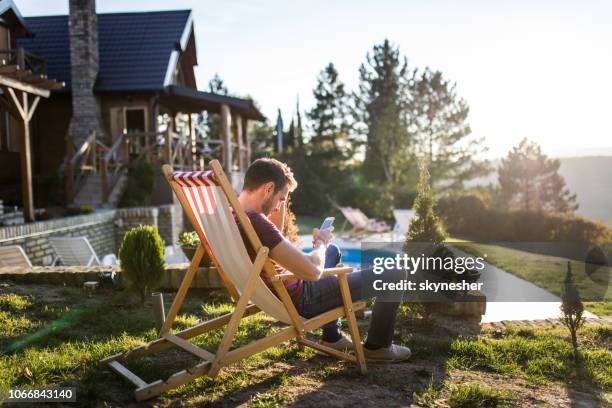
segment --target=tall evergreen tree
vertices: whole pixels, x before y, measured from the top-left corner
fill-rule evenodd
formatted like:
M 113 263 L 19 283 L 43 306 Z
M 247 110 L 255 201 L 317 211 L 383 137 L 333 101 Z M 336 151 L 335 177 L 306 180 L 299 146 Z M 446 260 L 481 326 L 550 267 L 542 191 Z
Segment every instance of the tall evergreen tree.
M 302 146 L 304 142 L 303 139 L 303 127 L 302 123 L 301 112 L 299 102 L 299 97 L 298 95 L 296 102 L 296 116 L 297 114 L 296 130 L 295 139 L 296 137 L 297 146 Z
M 347 167 L 348 160 L 353 156 L 354 145 L 350 135 L 348 97 L 343 84 L 333 63 L 329 63 L 320 73 L 313 93 L 315 100 L 315 105 L 307 114 L 312 130 L 312 136 L 309 143 L 312 158 L 321 161 L 320 165 L 339 170 Z
M 296 128 L 294 123 L 294 119 L 292 118 L 289 128 L 287 132 L 285 132 L 283 146 L 286 151 L 292 151 L 296 146 Z
M 407 86 L 409 70 L 406 58 L 402 58 L 398 48 L 396 48 L 386 38 L 382 44 L 373 46 L 372 54 L 368 53 L 366 63 L 361 65 L 359 72 L 360 82 L 358 91 L 355 96 L 355 105 L 354 113 L 361 130 L 367 137 L 365 153 L 365 159 L 363 165 L 364 174 L 370 181 L 400 183 L 405 182 L 406 169 L 413 161 L 410 156 L 410 150 L 412 143 L 407 124 L 406 112 Z
M 277 112 L 277 117 L 275 129 L 275 152 L 280 153 L 283 151 L 284 145 L 283 147 L 284 137 L 284 126 L 281 111 L 279 108 Z
M 484 138 L 470 138 L 471 130 L 467 121 L 469 110 L 468 103 L 457 95 L 456 84 L 444 79 L 440 71 L 433 71 L 427 68 L 419 74 L 412 77 L 409 83 L 409 92 L 410 96 L 408 104 L 409 122 L 409 131 L 416 137 L 415 152 L 420 159 L 426 161 L 433 183 L 445 188 L 462 188 L 464 181 L 487 174 L 490 170 L 488 162 L 475 160 L 475 156 L 486 151 L 483 142 Z
M 498 169 L 501 199 L 509 209 L 529 211 L 548 211 L 560 213 L 570 213 L 577 210 L 576 195 L 569 192 L 562 176 L 557 173 L 561 164 L 559 160 L 548 158 L 541 150 L 540 146 L 523 138 L 518 146 L 514 147 L 502 161 Z

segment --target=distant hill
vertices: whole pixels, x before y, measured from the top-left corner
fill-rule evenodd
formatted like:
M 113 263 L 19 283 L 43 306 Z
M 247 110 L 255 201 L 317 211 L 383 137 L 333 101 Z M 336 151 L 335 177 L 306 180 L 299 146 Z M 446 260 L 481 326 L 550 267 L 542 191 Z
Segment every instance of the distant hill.
M 577 198 L 579 205 L 577 213 L 586 217 L 598 220 L 608 225 L 612 225 L 612 156 L 593 156 L 591 157 L 572 157 L 560 158 L 561 164 L 559 172 L 564 178 L 569 189 L 573 193 L 577 194 Z
M 569 189 L 572 194 L 577 194 L 577 199 L 579 206 L 577 213 L 582 216 L 602 222 L 608 225 L 612 225 L 612 156 L 586 156 L 582 157 L 560 157 L 561 164 L 559 172 L 564 178 Z M 470 186 L 479 185 L 485 185 L 491 183 L 497 186 L 497 173 L 493 172 L 487 177 L 476 179 L 469 183 Z M 490 161 L 493 166 L 497 170 L 500 159 Z

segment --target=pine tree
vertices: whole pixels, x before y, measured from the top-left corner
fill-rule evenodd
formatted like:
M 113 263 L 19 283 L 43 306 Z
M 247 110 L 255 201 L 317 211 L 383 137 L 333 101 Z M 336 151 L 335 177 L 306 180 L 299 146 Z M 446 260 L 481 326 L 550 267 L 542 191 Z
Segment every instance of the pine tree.
M 578 361 L 580 357 L 578 347 L 577 332 L 584 323 L 585 319 L 583 315 L 584 309 L 578 290 L 574 283 L 571 268 L 571 262 L 567 261 L 567 270 L 563 293 L 562 294 L 562 302 L 560 307 L 562 315 L 561 318 L 562 323 L 568 328 L 571 336 L 575 360 Z
M 301 112 L 299 102 L 299 97 L 298 95 L 296 102 L 296 114 L 297 118 L 296 127 L 296 135 L 295 135 L 297 143 L 297 146 L 301 146 L 304 144 L 303 137 L 303 127 L 302 123 Z
M 457 95 L 456 84 L 444 79 L 440 71 L 432 71 L 427 67 L 422 73 L 413 75 L 410 81 L 410 96 L 408 104 L 409 120 L 409 131 L 416 137 L 415 153 L 421 160 L 425 160 L 431 176 L 432 184 L 447 188 L 459 189 L 463 187 L 463 182 L 476 177 L 485 175 L 490 172 L 489 164 L 485 161 L 477 161 L 473 158 L 487 150 L 483 145 L 484 138 L 470 138 L 471 130 L 467 121 L 469 110 L 468 103 Z
M 441 220 L 435 213 L 436 199 L 435 195 L 430 185 L 429 177 L 429 173 L 426 167 L 422 165 L 418 187 L 418 192 L 413 205 L 415 216 L 410 222 L 406 239 L 404 250 L 410 242 L 419 242 L 437 244 L 441 243 L 446 239 L 447 235 Z
M 283 150 L 284 146 L 283 147 L 284 137 L 284 126 L 281 111 L 279 108 L 277 112 L 277 117 L 275 129 L 275 152 L 280 154 Z
M 345 85 L 340 81 L 338 72 L 333 63 L 329 63 L 320 73 L 313 94 L 315 101 L 315 106 L 307 113 L 313 133 L 309 143 L 312 158 L 318 161 L 317 165 L 321 165 L 338 170 L 346 168 L 354 152 L 354 145 L 350 135 L 350 128 L 348 118 L 348 96 L 345 91 Z
M 548 211 L 560 213 L 571 213 L 578 208 L 575 194 L 571 195 L 565 184 L 563 177 L 558 174 L 561 161 L 554 159 L 549 159 L 541 150 L 540 146 L 523 138 L 520 144 L 512 149 L 502 161 L 498 169 L 501 202 L 506 203 L 507 209 L 529 211 Z
M 397 184 L 406 182 L 407 169 L 413 161 L 410 152 L 412 142 L 408 129 L 406 111 L 408 84 L 408 66 L 406 58 L 400 58 L 399 49 L 392 46 L 387 38 L 382 44 L 373 46 L 372 54 L 368 53 L 366 63 L 361 65 L 359 72 L 360 81 L 359 90 L 355 97 L 355 104 L 354 115 L 362 133 L 367 135 L 363 172 L 367 179 L 376 182 L 389 182 Z

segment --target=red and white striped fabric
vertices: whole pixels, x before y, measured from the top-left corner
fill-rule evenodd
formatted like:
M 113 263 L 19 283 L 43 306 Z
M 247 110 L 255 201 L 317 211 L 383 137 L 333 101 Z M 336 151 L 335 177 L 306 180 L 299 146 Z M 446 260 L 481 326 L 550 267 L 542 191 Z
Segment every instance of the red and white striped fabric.
M 188 212 L 194 215 L 192 221 L 197 228 L 201 240 L 205 245 L 217 263 L 232 282 L 241 294 L 247 281 L 253 265 L 239 231 L 227 198 L 216 177 L 212 171 L 202 172 L 174 172 L 172 180 L 177 183 L 183 193 L 190 208 Z M 291 320 L 284 305 L 270 290 L 260 277 L 256 285 L 250 300 L 264 311 L 279 320 L 291 325 Z

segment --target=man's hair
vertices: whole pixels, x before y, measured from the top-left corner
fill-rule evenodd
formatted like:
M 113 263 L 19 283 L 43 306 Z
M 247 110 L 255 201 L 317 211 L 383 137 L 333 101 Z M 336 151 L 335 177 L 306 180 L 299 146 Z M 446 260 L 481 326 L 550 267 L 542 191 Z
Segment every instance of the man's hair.
M 289 186 L 289 192 L 293 191 L 297 187 L 297 183 L 289 166 L 275 159 L 269 158 L 261 158 L 254 161 L 248 168 L 245 175 L 243 189 L 249 191 L 254 191 L 262 185 L 269 182 L 274 182 L 275 189 L 274 190 L 275 193 L 281 190 L 287 185 Z

